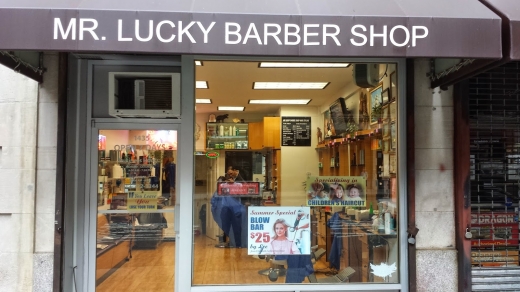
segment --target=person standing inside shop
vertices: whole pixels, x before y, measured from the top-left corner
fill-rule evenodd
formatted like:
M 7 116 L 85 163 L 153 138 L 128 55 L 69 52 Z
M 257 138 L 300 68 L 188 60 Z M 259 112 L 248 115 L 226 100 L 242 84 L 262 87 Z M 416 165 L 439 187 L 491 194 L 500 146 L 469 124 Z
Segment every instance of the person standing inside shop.
M 162 189 L 162 193 L 163 197 L 169 199 L 169 205 L 174 206 L 176 203 L 176 196 L 175 192 L 176 180 L 176 166 L 173 157 L 165 157 L 163 160 L 163 168 Z
M 234 182 L 237 181 L 244 181 L 243 177 L 240 174 L 238 169 L 234 168 L 231 166 L 229 166 L 226 172 L 225 178 L 226 176 L 226 181 Z

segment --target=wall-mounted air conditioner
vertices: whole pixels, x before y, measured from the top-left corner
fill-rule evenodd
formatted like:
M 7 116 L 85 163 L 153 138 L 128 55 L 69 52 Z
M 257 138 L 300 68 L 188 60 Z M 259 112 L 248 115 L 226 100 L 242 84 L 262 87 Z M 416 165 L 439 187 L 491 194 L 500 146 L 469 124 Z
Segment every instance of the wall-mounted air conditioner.
M 355 82 L 357 86 L 364 88 L 369 88 L 376 87 L 379 83 L 379 64 L 371 63 L 367 64 L 354 64 L 353 73 Z
M 180 73 L 131 72 L 109 72 L 109 114 L 114 117 L 131 118 L 161 118 L 180 117 L 181 112 L 180 107 L 181 90 L 180 86 L 181 78 Z
M 134 98 L 135 108 L 138 109 L 144 109 L 146 108 L 145 103 L 145 81 L 143 80 L 135 80 L 134 83 Z

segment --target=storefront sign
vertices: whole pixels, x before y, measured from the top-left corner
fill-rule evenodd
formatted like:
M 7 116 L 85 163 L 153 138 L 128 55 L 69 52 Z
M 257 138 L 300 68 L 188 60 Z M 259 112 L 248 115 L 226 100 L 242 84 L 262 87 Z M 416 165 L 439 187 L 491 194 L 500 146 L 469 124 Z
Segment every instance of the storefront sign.
M 298 56 L 407 57 L 501 58 L 501 38 L 500 19 L 481 5 L 477 7 L 464 3 L 469 15 L 461 14 L 458 5 L 446 0 L 441 4 L 425 2 L 418 6 L 412 0 L 395 2 L 391 1 L 381 2 L 376 5 L 368 5 L 361 1 L 349 2 L 348 8 L 338 2 L 333 5 L 322 5 L 318 2 L 301 4 L 290 2 L 278 2 L 264 3 L 263 7 L 280 6 L 277 11 L 258 6 L 257 2 L 247 1 L 241 3 L 205 1 L 188 1 L 174 5 L 168 2 L 155 3 L 152 10 L 141 2 L 129 1 L 124 8 L 108 7 L 97 0 L 86 3 L 77 0 L 72 0 L 59 3 L 55 1 L 38 3 L 28 7 L 6 4 L 0 5 L 0 27 L 8 28 L 0 31 L 0 50 L 42 50 L 100 52 L 144 52 L 186 54 L 212 54 Z M 26 28 L 22 34 L 16 33 L 15 28 Z M 487 45 L 475 47 L 475 40 Z M 431 11 L 436 11 L 440 14 L 432 17 Z M 445 13 L 440 13 L 439 6 L 444 8 Z M 408 8 L 396 10 L 396 6 Z
M 279 255 L 302 254 L 310 254 L 310 207 L 264 207 L 252 206 L 248 208 L 248 255 Z
M 259 182 L 217 182 L 217 192 L 219 196 L 260 196 L 260 190 Z
M 149 193 L 144 193 L 130 192 L 128 195 L 127 205 L 128 205 L 127 209 L 130 211 L 146 212 L 157 211 L 157 204 L 158 202 L 156 193 L 147 194 Z
M 311 146 L 311 117 L 281 117 L 282 126 L 281 137 L 282 142 L 282 146 Z
M 309 177 L 306 183 L 306 197 L 308 206 L 351 206 L 353 207 L 366 206 L 366 179 L 361 176 L 320 176 L 316 177 Z

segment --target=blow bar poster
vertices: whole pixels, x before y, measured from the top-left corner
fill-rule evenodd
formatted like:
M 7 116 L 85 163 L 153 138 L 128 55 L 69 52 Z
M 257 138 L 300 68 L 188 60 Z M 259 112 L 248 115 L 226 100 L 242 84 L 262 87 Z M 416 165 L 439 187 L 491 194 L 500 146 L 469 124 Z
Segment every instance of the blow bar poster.
M 266 207 L 252 206 L 248 208 L 248 255 L 282 255 L 301 254 L 310 255 L 310 207 Z
M 306 183 L 306 197 L 308 206 L 366 206 L 366 179 L 362 176 L 320 176 L 316 177 L 309 177 Z

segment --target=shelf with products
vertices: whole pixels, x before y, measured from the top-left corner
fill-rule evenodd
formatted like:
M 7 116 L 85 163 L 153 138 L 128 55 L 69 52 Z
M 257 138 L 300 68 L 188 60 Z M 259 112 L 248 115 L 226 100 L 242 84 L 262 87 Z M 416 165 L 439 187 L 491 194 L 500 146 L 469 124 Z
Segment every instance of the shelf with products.
M 248 149 L 248 141 L 249 123 L 206 123 L 206 149 Z

